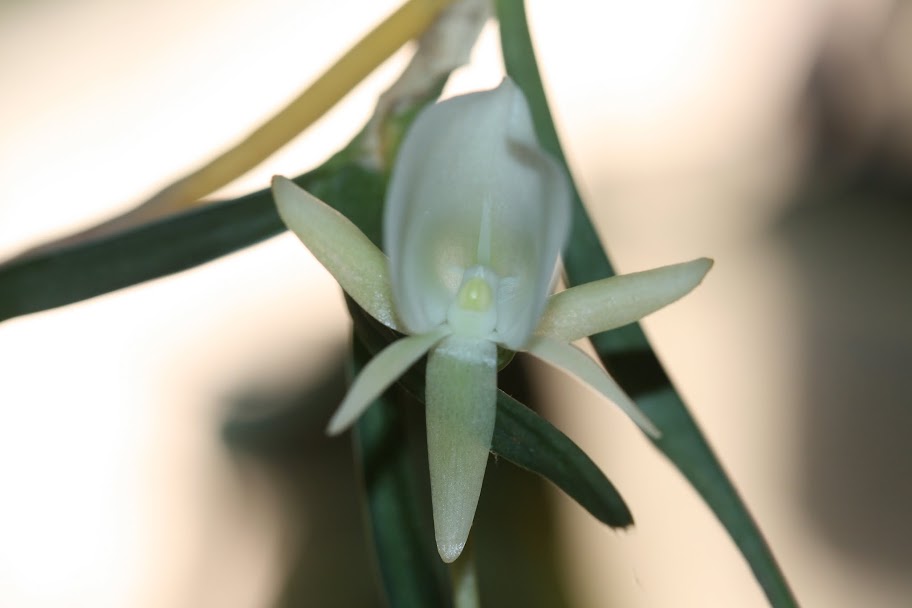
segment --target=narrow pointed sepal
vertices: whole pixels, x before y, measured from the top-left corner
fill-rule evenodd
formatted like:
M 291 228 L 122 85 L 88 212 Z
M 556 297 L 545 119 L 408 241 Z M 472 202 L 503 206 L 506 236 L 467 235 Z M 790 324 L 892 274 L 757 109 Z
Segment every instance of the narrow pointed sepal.
M 272 183 L 272 189 L 280 217 L 289 229 L 293 231 L 311 252 L 333 276 L 343 289 L 369 314 L 392 329 L 400 329 L 395 313 L 390 283 L 387 257 L 350 220 L 340 213 L 284 177 L 274 176 Z
M 426 391 L 426 412 L 428 451 L 435 532 L 439 555 L 446 563 L 453 562 L 463 550 L 472 524 L 482 485 L 492 439 L 496 414 L 496 345 L 489 341 L 449 336 L 433 350 L 428 357 Z
M 713 261 L 707 258 L 700 258 L 692 261 L 613 277 L 576 286 L 556 294 L 551 297 L 535 331 L 536 335 L 546 336 L 565 342 L 570 342 L 634 322 L 678 300 L 699 285 L 712 266 Z
M 605 396 L 623 411 L 648 435 L 656 439 L 662 435 L 655 425 L 616 382 L 605 369 L 580 349 L 570 344 L 549 338 L 539 336 L 534 338 L 527 348 L 529 353 L 550 364 L 560 368 L 577 377 Z
M 344 432 L 362 414 L 364 410 L 431 348 L 449 333 L 446 327 L 433 332 L 403 338 L 389 345 L 372 359 L 355 379 L 346 396 L 332 417 L 327 429 L 327 434 L 334 435 Z

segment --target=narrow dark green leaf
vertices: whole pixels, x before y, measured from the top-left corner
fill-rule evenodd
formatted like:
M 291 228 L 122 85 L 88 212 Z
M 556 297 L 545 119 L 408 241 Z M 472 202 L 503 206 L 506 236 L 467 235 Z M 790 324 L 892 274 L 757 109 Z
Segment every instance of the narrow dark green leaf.
M 178 214 L 116 234 L 28 257 L 15 259 L 0 265 L 0 321 L 65 305 L 191 268 L 264 240 L 286 230 L 275 209 L 271 194 L 268 188 L 234 200 L 217 203 Z M 379 241 L 380 213 L 385 177 L 350 163 L 330 162 L 325 166 L 295 179 L 298 183 L 345 213 L 375 241 Z
M 631 512 L 614 486 L 588 456 L 571 440 L 549 422 L 524 405 L 499 390 L 497 402 L 497 416 L 492 448 L 493 453 L 523 468 L 536 473 L 552 482 L 603 523 L 616 528 L 625 528 L 634 524 Z
M 360 465 L 366 498 L 367 513 L 379 571 L 389 605 L 403 608 L 450 605 L 450 593 L 446 569 L 437 554 L 433 528 L 430 519 L 429 498 L 420 496 L 415 467 L 409 452 L 409 438 L 403 409 L 386 395 L 375 401 L 358 420 L 353 435 L 356 462 Z M 354 347 L 355 371 L 359 371 L 372 356 L 356 337 Z
M 105 238 L 26 258 L 13 260 L 0 266 L 0 321 L 69 304 L 193 267 L 245 246 L 259 242 L 284 230 L 268 192 L 262 191 L 242 198 L 183 213 Z
M 783 608 L 797 605 L 785 579 L 760 531 L 683 402 L 674 389 L 651 349 L 639 325 L 634 324 L 593 338 L 597 352 L 616 378 L 663 433 L 662 438 L 654 443 L 678 468 L 701 495 L 725 527 L 745 557 L 772 605 Z M 539 138 L 545 148 L 566 164 L 551 117 L 537 67 L 522 0 L 498 0 L 497 6 L 505 64 L 508 72 L 528 97 Z M 570 244 L 564 256 L 564 264 L 569 283 L 573 285 L 611 276 L 613 271 L 578 194 L 574 190 L 574 216 Z
M 599 520 L 612 527 L 624 528 L 633 524 L 632 515 L 618 491 L 591 459 L 561 431 L 527 407 L 499 390 L 497 402 L 497 414 L 491 452 L 518 466 L 544 477 L 560 488 Z M 397 337 L 395 333 L 381 325 L 349 300 L 349 308 L 353 318 L 356 332 L 371 354 L 375 354 Z M 402 378 L 400 383 L 421 403 L 424 398 L 424 369 L 418 366 Z
M 177 214 L 118 233 L 15 258 L 0 264 L 0 322 L 14 317 L 59 307 L 194 267 L 267 239 L 286 230 L 275 209 L 269 188 L 233 200 L 216 203 Z M 363 130 L 342 150 L 328 159 L 322 166 L 295 179 L 297 183 L 347 216 L 379 247 L 381 242 L 382 210 L 387 175 L 384 170 L 368 170 L 358 159 Z M 391 165 L 399 140 L 419 111 L 437 98 L 448 78 L 442 77 L 427 90 L 399 105 L 385 118 L 382 127 L 384 163 Z

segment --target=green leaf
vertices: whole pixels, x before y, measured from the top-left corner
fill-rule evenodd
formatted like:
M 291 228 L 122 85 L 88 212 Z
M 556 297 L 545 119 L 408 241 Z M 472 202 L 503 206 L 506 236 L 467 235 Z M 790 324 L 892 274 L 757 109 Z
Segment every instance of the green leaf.
M 783 608 L 797 605 L 785 579 L 761 533 L 685 405 L 671 384 L 637 323 L 593 337 L 592 341 L 601 358 L 619 382 L 664 434 L 654 443 L 675 465 L 701 495 L 720 520 L 748 562 L 771 604 Z M 505 65 L 508 73 L 527 95 L 539 138 L 543 146 L 566 164 L 550 114 L 536 63 L 522 0 L 498 0 L 497 7 Z M 569 283 L 575 285 L 610 276 L 614 273 L 580 198 L 574 189 L 574 215 L 570 243 L 564 256 L 564 265 Z
M 600 521 L 613 528 L 625 528 L 634 524 L 631 512 L 614 486 L 582 449 L 549 422 L 521 403 L 498 390 L 497 415 L 492 446 L 492 452 L 520 467 L 540 475 L 553 483 Z
M 111 235 L 14 258 L 0 264 L 0 321 L 73 303 L 192 268 L 274 236 L 286 230 L 276 211 L 270 189 L 264 189 L 239 198 L 199 207 Z M 295 178 L 295 182 L 348 217 L 377 245 L 381 244 L 382 212 L 387 176 L 386 171 L 368 169 L 360 158 L 362 141 L 367 131 L 367 126 L 349 144 L 318 168 Z M 384 145 L 382 162 L 391 166 L 398 142 L 421 108 L 435 100 L 448 78 L 442 77 L 426 91 L 404 102 L 383 118 L 382 127 Z
M 498 391 L 495 427 L 491 452 L 518 466 L 548 479 L 598 519 L 611 527 L 624 528 L 633 524 L 632 515 L 618 491 L 602 472 L 582 450 L 557 428 L 524 405 L 502 392 Z M 395 332 L 379 324 L 352 301 L 347 299 L 357 335 L 371 353 L 375 354 L 398 336 Z M 410 392 L 418 402 L 424 402 L 424 368 L 418 366 L 400 380 L 400 384 Z
M 259 242 L 284 230 L 268 192 L 262 191 L 237 200 L 221 203 L 184 213 L 95 241 L 76 244 L 62 249 L 8 262 L 0 267 L 0 321 L 73 303 L 138 283 L 188 269 L 245 246 Z
M 416 468 L 411 457 L 404 410 L 388 397 L 396 389 L 392 389 L 376 400 L 358 420 L 353 435 L 356 462 L 359 463 L 366 497 L 367 513 L 382 583 L 390 606 L 405 607 L 446 606 L 451 602 L 446 569 L 438 556 L 429 510 L 429 498 L 420 496 Z M 355 338 L 353 353 L 354 371 L 358 372 L 372 357 L 365 347 Z
M 216 203 L 178 214 L 116 234 L 27 257 L 17 258 L 0 265 L 0 321 L 65 305 L 191 268 L 264 240 L 285 231 L 285 226 L 278 217 L 270 190 L 262 190 L 234 200 Z M 385 177 L 354 164 L 331 161 L 323 167 L 299 177 L 295 181 L 349 216 L 370 237 L 378 243 L 382 196 L 385 185 Z

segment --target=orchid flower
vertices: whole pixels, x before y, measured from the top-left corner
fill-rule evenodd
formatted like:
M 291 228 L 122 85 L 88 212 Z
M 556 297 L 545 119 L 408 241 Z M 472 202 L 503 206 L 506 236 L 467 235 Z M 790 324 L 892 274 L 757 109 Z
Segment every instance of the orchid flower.
M 406 335 L 377 354 L 363 369 L 329 423 L 328 432 L 335 435 L 350 427 L 372 402 L 424 355 L 428 355 L 426 370 L 426 425 L 435 536 L 440 556 L 447 563 L 456 559 L 465 545 L 478 502 L 495 424 L 497 348 L 527 352 L 580 378 L 617 405 L 648 435 L 658 438 L 660 431 L 597 362 L 570 342 L 630 323 L 679 299 L 699 284 L 713 263 L 706 258 L 575 286 L 551 296 L 559 254 L 569 230 L 571 197 L 568 179 L 560 165 L 539 147 L 527 103 L 519 88 L 507 77 L 498 88 L 452 98 L 424 109 L 409 129 L 396 158 L 386 196 L 383 231 L 385 255 L 350 220 L 283 177 L 273 178 L 273 193 L 282 219 L 361 307 L 383 324 Z

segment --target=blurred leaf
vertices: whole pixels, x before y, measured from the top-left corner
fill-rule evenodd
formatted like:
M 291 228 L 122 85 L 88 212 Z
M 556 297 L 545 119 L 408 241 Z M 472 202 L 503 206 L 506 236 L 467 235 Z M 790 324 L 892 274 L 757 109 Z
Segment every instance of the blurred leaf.
M 254 244 L 278 233 L 284 229 L 266 190 L 242 198 L 183 213 L 157 222 L 95 241 L 76 244 L 59 250 L 12 260 L 0 266 L 0 321 L 17 316 L 41 311 L 76 302 L 138 283 L 190 268 L 245 246 Z
M 437 555 L 435 538 L 430 517 L 429 500 L 420 496 L 416 469 L 409 453 L 409 441 L 404 409 L 389 397 L 395 391 L 395 387 L 374 402 L 358 420 L 353 435 L 356 459 L 361 469 L 371 533 L 382 582 L 390 606 L 405 607 L 447 606 L 451 603 L 446 567 Z M 356 374 L 370 359 L 372 354 L 355 338 L 353 356 Z
M 0 265 L 0 321 L 65 305 L 191 268 L 264 240 L 286 230 L 275 209 L 270 190 L 266 189 L 235 199 L 184 212 L 124 232 L 27 257 L 17 258 Z M 380 207 L 386 178 L 352 163 L 335 160 L 294 180 L 327 202 L 338 202 L 337 209 L 351 217 L 375 242 L 379 239 Z
M 349 357 L 349 344 L 341 342 L 321 352 L 322 368 L 315 376 L 308 375 L 297 379 L 301 383 L 291 387 L 257 383 L 242 386 L 230 395 L 221 428 L 221 438 L 236 453 L 248 453 L 263 457 L 280 457 L 306 452 L 313 438 L 328 439 L 324 432 L 327 421 L 346 393 L 346 368 Z
M 299 608 L 303 606 L 356 606 L 360 608 L 387 607 L 375 578 L 375 563 L 365 547 L 369 541 L 368 532 L 363 526 L 362 493 L 350 444 L 324 434 L 326 422 L 346 391 L 346 365 L 350 358 L 348 341 L 341 340 L 324 352 L 325 360 L 320 371 L 277 384 L 257 375 L 243 374 L 231 382 L 223 418 L 222 437 L 229 450 L 232 466 L 251 492 L 263 491 L 263 482 L 268 484 L 270 494 L 279 504 L 282 549 L 281 582 L 273 601 L 268 604 L 271 608 Z
M 594 336 L 592 340 L 599 355 L 618 381 L 663 433 L 662 438 L 653 442 L 675 465 L 701 495 L 725 527 L 747 560 L 772 605 L 783 608 L 797 605 L 787 583 L 762 535 L 683 402 L 671 384 L 638 324 L 633 324 L 614 331 Z M 497 0 L 504 60 L 508 73 L 527 95 L 540 141 L 545 148 L 566 164 L 552 120 L 537 67 L 522 0 Z M 614 273 L 578 194 L 574 188 L 574 214 L 572 232 L 563 260 L 569 283 L 575 285 L 610 276 Z M 636 357 L 627 357 L 622 353 L 633 350 Z
M 582 450 L 557 428 L 530 409 L 499 390 L 497 402 L 497 415 L 491 451 L 518 466 L 538 474 L 554 483 L 595 517 L 610 526 L 624 528 L 633 524 L 631 513 L 615 487 Z M 375 354 L 396 338 L 397 334 L 378 323 L 349 299 L 349 308 L 354 320 L 356 333 L 371 353 Z M 418 401 L 423 403 L 424 389 L 424 370 L 415 368 L 399 381 Z

